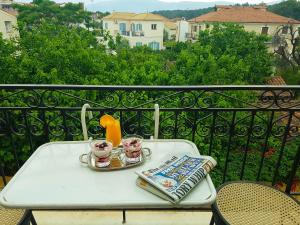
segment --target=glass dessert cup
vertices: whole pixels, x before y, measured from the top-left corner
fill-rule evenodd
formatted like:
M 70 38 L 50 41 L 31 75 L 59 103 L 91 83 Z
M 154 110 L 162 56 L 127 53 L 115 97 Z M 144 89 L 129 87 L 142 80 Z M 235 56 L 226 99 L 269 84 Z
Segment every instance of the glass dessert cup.
M 113 149 L 113 145 L 111 142 L 104 140 L 97 140 L 90 142 L 90 146 L 92 154 L 92 156 L 95 161 L 95 165 L 98 167 L 106 167 L 110 165 L 110 161 L 112 149 Z
M 124 153 L 126 152 L 121 145 L 119 148 L 113 148 L 112 143 L 105 140 L 97 140 L 89 142 L 90 152 L 79 155 L 79 161 L 83 164 L 87 164 L 90 169 L 98 171 L 105 171 L 120 170 L 129 168 L 141 165 L 148 159 L 150 158 L 152 152 L 149 148 L 145 147 L 142 148 L 141 145 L 143 139 L 139 136 L 131 136 L 125 138 L 123 142 L 127 151 L 127 155 Z
M 137 135 L 127 135 L 122 139 L 122 143 L 124 151 L 126 163 L 136 163 L 140 161 L 140 154 L 141 156 L 143 138 L 141 136 Z

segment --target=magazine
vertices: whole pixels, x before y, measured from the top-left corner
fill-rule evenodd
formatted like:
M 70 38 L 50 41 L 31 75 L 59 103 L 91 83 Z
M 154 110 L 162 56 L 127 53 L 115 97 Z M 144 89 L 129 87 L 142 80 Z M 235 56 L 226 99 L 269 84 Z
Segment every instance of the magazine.
M 160 197 L 173 203 L 177 203 L 185 197 L 190 191 L 194 187 L 215 167 L 217 163 L 212 157 L 208 156 L 191 157 L 185 154 L 183 157 L 174 156 L 156 168 L 143 171 L 136 172 L 138 176 L 137 183 L 138 186 Z

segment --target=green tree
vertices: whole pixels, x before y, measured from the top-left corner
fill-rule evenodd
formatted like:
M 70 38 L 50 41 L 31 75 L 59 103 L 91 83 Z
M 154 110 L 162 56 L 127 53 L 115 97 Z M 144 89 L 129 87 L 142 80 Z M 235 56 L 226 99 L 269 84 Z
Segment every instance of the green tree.
M 20 54 L 18 51 L 18 46 L 15 42 L 10 40 L 6 40 L 2 38 L 2 34 L 0 32 L 0 72 L 1 76 L 0 77 L 1 83 L 14 83 L 15 79 L 10 79 L 17 76 L 21 76 L 23 75 L 23 71 L 21 71 L 19 67 L 18 60 Z
M 92 33 L 84 29 L 73 27 L 69 28 L 62 25 L 55 25 L 44 22 L 39 25 L 39 26 L 27 31 L 22 37 L 19 42 L 18 48 L 20 49 L 20 53 L 18 65 L 19 69 L 27 76 L 11 75 L 11 79 L 23 83 L 73 83 L 80 84 L 90 82 L 98 74 L 104 74 L 105 64 L 102 59 L 106 57 L 103 45 L 99 45 L 95 37 Z
M 280 15 L 292 18 L 298 20 L 300 20 L 300 2 L 296 0 L 287 0 L 276 4 L 270 5 L 268 8 L 269 11 L 276 13 Z
M 25 5 L 15 4 L 14 7 L 19 11 L 18 20 L 20 25 L 25 25 L 29 28 L 33 27 L 32 26 L 41 24 L 44 21 L 48 21 L 52 23 L 71 26 L 71 25 L 82 24 L 89 25 L 91 22 L 91 12 L 85 11 L 81 3 L 76 4 L 72 3 L 67 3 L 63 6 L 58 5 L 54 1 L 46 0 L 36 0 L 30 5 Z
M 259 36 L 254 33 L 246 32 L 241 26 L 233 24 L 214 24 L 213 29 L 200 32 L 198 42 L 189 44 L 180 51 L 176 60 L 176 66 L 174 70 L 173 81 L 172 83 L 176 83 L 177 79 L 186 80 L 186 84 L 259 84 L 263 82 L 264 78 L 271 74 L 272 59 L 271 55 L 267 53 L 267 48 L 265 44 L 267 37 L 263 36 Z
M 214 11 L 214 7 L 211 7 L 207 8 L 200 9 L 184 10 L 161 10 L 152 12 L 155 14 L 158 14 L 170 19 L 179 18 L 184 18 L 187 20 L 194 18 L 207 13 L 210 12 Z
M 300 39 L 299 35 L 300 35 L 298 27 L 292 24 L 288 24 L 286 25 L 280 26 L 277 30 L 274 36 L 273 41 L 275 45 L 275 49 L 274 53 L 278 56 L 290 66 L 294 69 L 297 70 L 298 67 L 300 67 Z M 287 30 L 286 35 L 282 35 L 283 31 L 283 30 Z

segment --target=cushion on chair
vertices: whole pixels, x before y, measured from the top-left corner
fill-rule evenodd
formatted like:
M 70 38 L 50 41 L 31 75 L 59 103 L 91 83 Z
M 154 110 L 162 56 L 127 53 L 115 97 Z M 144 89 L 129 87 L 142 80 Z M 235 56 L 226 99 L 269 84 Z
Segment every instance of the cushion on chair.
M 19 209 L 8 209 L 0 208 L 0 224 L 3 225 L 14 225 L 18 224 L 21 219 L 23 216 L 25 212 L 25 210 Z
M 213 207 L 214 217 L 217 219 L 216 224 L 246 225 L 273 225 L 277 224 L 284 225 L 300 225 L 300 206 L 298 202 L 282 192 L 275 189 L 275 188 L 252 182 L 232 182 L 223 185 L 219 188 L 216 201 Z

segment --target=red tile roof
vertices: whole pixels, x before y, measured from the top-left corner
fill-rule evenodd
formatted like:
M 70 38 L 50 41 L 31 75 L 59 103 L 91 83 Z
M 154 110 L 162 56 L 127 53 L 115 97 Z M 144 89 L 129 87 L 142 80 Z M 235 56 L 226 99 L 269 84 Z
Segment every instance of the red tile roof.
M 274 76 L 272 77 L 271 77 L 265 82 L 269 85 L 286 85 L 286 83 L 282 77 L 280 76 Z
M 281 23 L 281 24 L 285 23 L 289 23 L 300 24 L 300 21 L 293 19 L 281 16 L 271 12 L 267 11 L 265 6 L 255 6 L 251 7 L 235 6 L 216 6 L 216 11 L 205 14 L 190 20 L 190 22 L 223 22 L 246 23 Z

